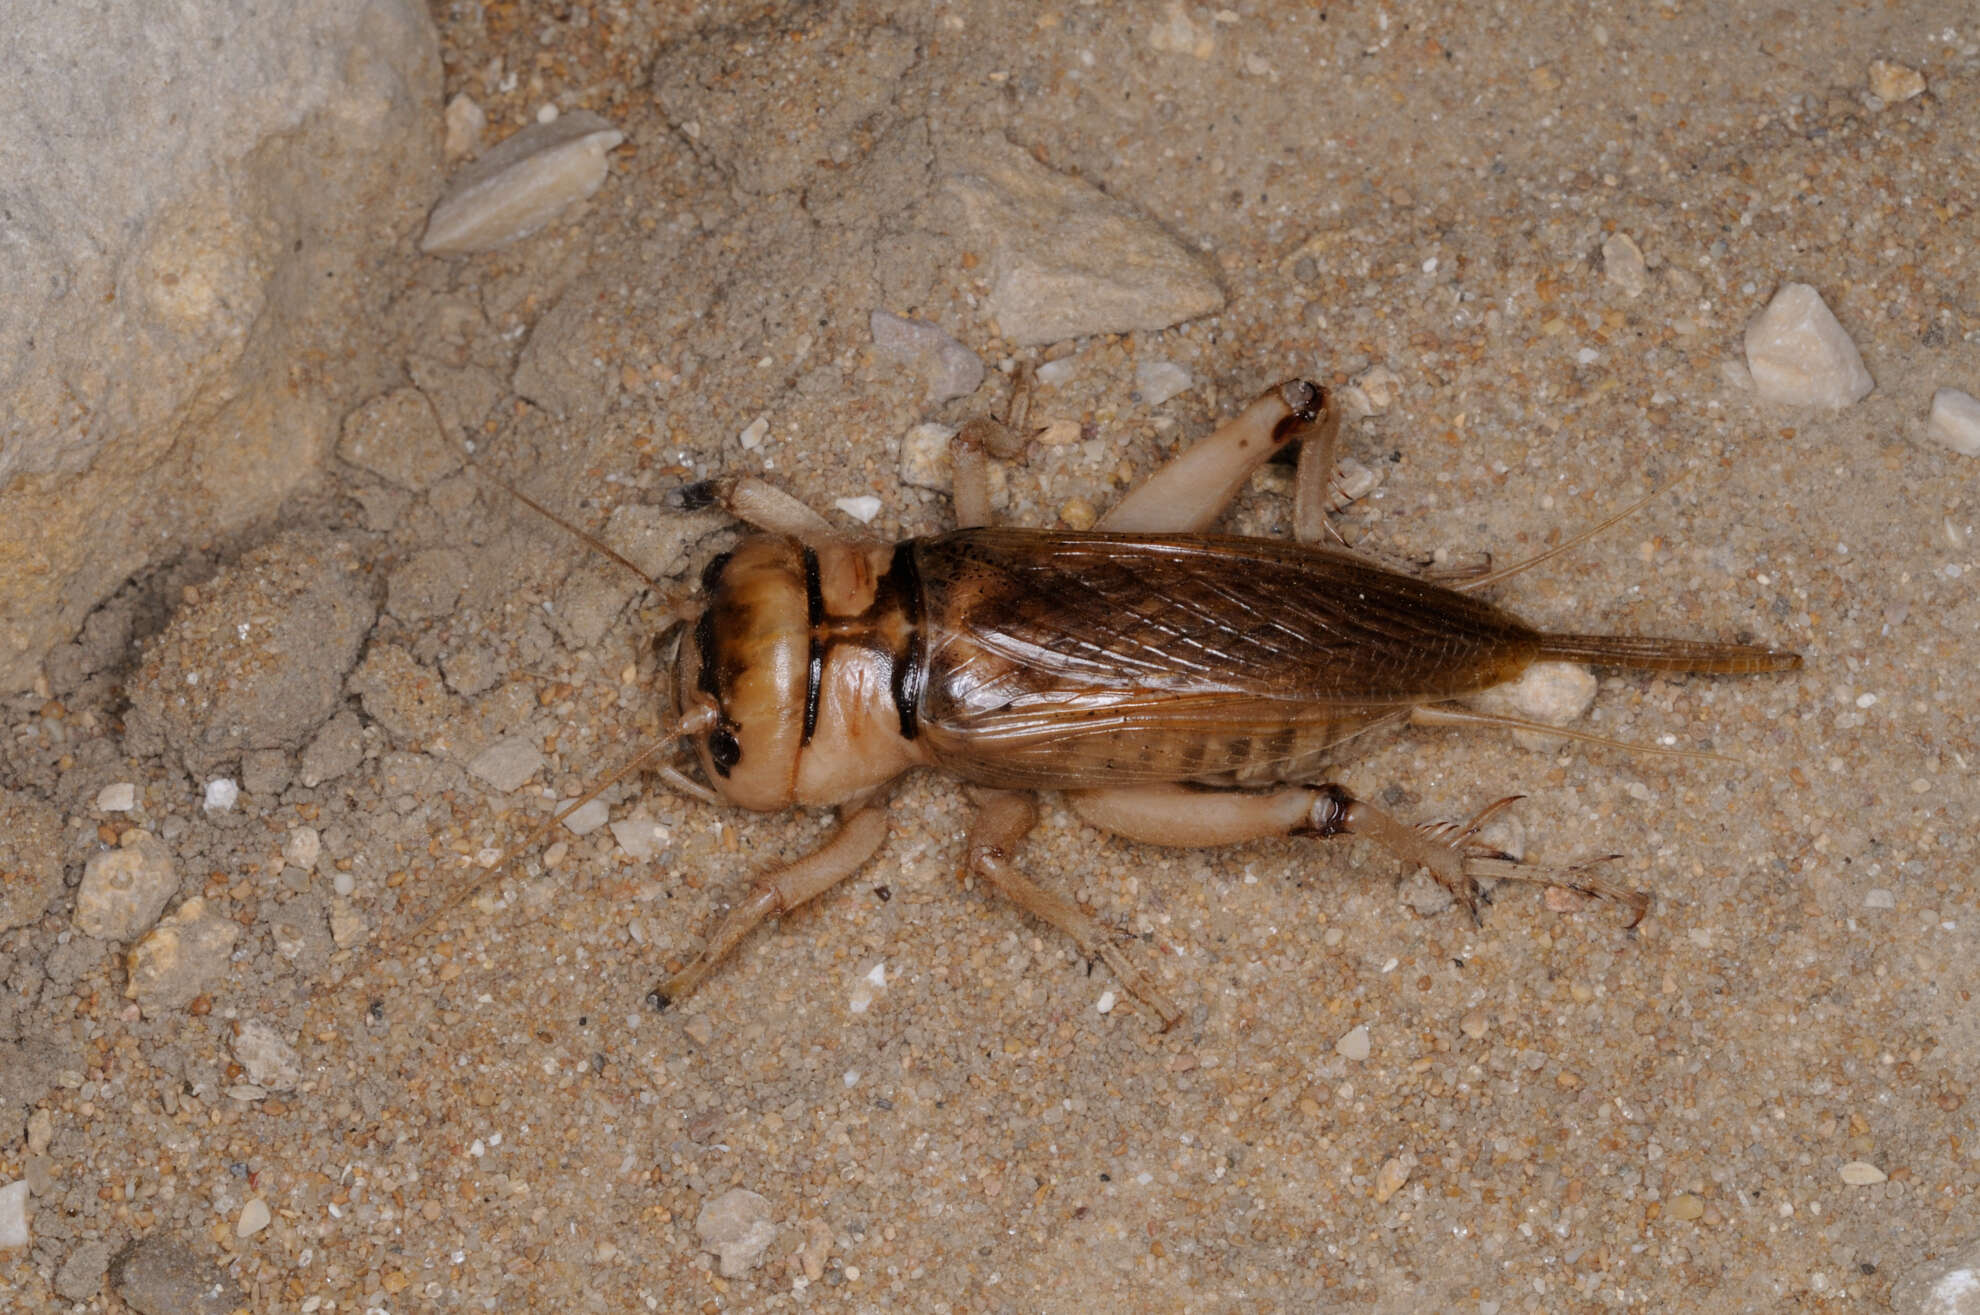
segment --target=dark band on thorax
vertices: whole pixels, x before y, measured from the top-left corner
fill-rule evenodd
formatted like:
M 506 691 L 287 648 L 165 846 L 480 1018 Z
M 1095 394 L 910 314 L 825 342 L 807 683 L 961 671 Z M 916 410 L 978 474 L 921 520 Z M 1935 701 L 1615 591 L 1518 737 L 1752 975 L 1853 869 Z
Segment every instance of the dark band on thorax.
M 908 633 L 906 652 L 896 657 L 892 667 L 890 689 L 896 706 L 901 737 L 912 742 L 918 735 L 917 708 L 925 680 L 925 645 L 922 627 L 920 578 L 914 559 L 914 541 L 900 542 L 894 550 L 888 570 L 880 582 L 876 597 L 876 605 L 884 598 L 899 608 Z
M 801 745 L 809 745 L 815 733 L 819 714 L 825 652 L 819 633 L 824 617 L 819 558 L 815 550 L 807 545 L 801 552 L 807 612 L 807 646 L 806 679 Z

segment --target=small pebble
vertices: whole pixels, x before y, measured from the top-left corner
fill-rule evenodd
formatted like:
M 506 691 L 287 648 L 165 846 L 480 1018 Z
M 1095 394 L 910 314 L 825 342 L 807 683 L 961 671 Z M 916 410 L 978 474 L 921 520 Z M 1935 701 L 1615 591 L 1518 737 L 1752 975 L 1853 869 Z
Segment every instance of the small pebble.
M 1033 376 L 1041 384 L 1055 387 L 1065 384 L 1076 376 L 1078 369 L 1076 356 L 1068 355 L 1041 363 L 1036 369 Z
M 1115 1006 L 1118 1000 L 1117 993 L 1110 988 L 1104 991 L 1096 1002 L 1096 1011 L 1101 1014 L 1109 1014 Z
M 1604 272 L 1609 281 L 1631 298 L 1640 296 L 1648 285 L 1648 271 L 1642 251 L 1628 234 L 1619 232 L 1610 236 L 1601 246 Z
M 576 836 L 585 836 L 607 823 L 610 808 L 603 799 L 592 799 L 563 820 L 563 825 Z M 568 807 L 572 800 L 565 800 L 559 802 L 558 809 Z
M 1193 385 L 1193 377 L 1188 369 L 1169 361 L 1158 360 L 1140 363 L 1136 372 L 1136 390 L 1144 403 L 1150 406 L 1158 406 L 1188 390 Z
M 134 783 L 121 782 L 108 785 L 100 790 L 95 801 L 98 810 L 106 812 L 129 812 L 135 807 L 136 793 Z
M 305 826 L 292 829 L 283 846 L 283 856 L 288 863 L 305 870 L 312 869 L 320 856 L 322 847 L 320 834 L 315 828 Z
M 0 1186 L 0 1251 L 23 1250 L 30 1244 L 28 1204 L 29 1184 L 23 1179 Z
M 1059 517 L 1070 529 L 1077 531 L 1090 530 L 1097 521 L 1098 513 L 1091 503 L 1083 498 L 1074 498 L 1067 501 L 1059 510 Z
M 34 1155 L 45 1154 L 52 1142 L 54 1128 L 52 1116 L 46 1108 L 37 1108 L 29 1115 L 26 1125 L 26 1139 L 29 1152 Z
M 1664 1213 L 1665 1217 L 1680 1221 L 1695 1221 L 1704 1215 L 1705 1205 L 1703 1199 L 1692 1193 L 1679 1193 L 1670 1199 Z
M 433 210 L 420 249 L 433 254 L 464 254 L 498 249 L 539 230 L 570 206 L 596 193 L 609 175 L 609 153 L 624 140 L 624 134 L 596 115 L 582 110 L 522 129 L 458 172 Z
M 480 151 L 486 126 L 486 114 L 472 98 L 463 93 L 455 95 L 446 107 L 444 114 L 445 134 L 443 148 L 444 157 L 451 163 L 476 155 Z
M 1441 915 L 1453 906 L 1455 898 L 1449 889 L 1419 866 L 1404 878 L 1399 889 L 1399 896 L 1418 916 L 1427 918 Z
M 1866 893 L 1864 900 L 1864 907 L 1868 909 L 1890 910 L 1895 908 L 1895 895 L 1891 890 L 1883 888 L 1873 888 Z
M 1164 17 L 1158 21 L 1151 21 L 1147 27 L 1147 40 L 1151 49 L 1161 53 L 1186 54 L 1198 59 L 1208 59 L 1215 51 L 1215 29 L 1193 23 L 1185 6 L 1177 0 L 1171 0 Z
M 204 789 L 203 808 L 208 813 L 225 813 L 231 811 L 238 801 L 240 793 L 238 784 L 230 778 L 216 778 L 209 781 Z
M 120 848 L 95 855 L 86 863 L 73 917 L 75 926 L 87 935 L 105 940 L 126 941 L 152 927 L 178 888 L 178 878 L 171 852 L 163 842 L 144 831 L 127 831 Z
M 1470 701 L 1477 710 L 1490 714 L 1508 716 L 1549 725 L 1566 725 L 1585 716 L 1597 695 L 1598 681 L 1589 669 L 1573 662 L 1534 662 L 1516 681 L 1485 691 Z M 1513 739 L 1523 747 L 1541 752 L 1550 751 L 1560 743 L 1559 738 L 1532 731 L 1514 730 Z
M 870 313 L 869 324 L 876 350 L 882 356 L 914 368 L 928 384 L 927 401 L 933 404 L 971 395 L 981 384 L 986 370 L 974 352 L 934 324 L 902 317 L 877 309 Z
M 952 427 L 930 422 L 916 425 L 903 436 L 900 446 L 899 473 L 902 482 L 911 486 L 941 492 L 948 492 L 952 484 L 951 469 L 948 457 L 949 443 L 957 431 Z
M 739 1277 L 760 1264 L 765 1253 L 778 1234 L 768 1201 L 761 1195 L 743 1188 L 733 1188 L 704 1205 L 697 1217 L 695 1226 L 702 1248 L 718 1257 L 720 1274 L 727 1279 Z
M 246 1238 L 252 1236 L 268 1226 L 271 1218 L 270 1209 L 264 1200 L 258 1197 L 248 1201 L 242 1209 L 235 1225 L 235 1235 L 239 1238 Z
M 683 1026 L 683 1030 L 689 1038 L 698 1045 L 705 1046 L 711 1042 L 713 1035 L 713 1024 L 706 1014 L 700 1014 L 688 1019 Z
M 1934 394 L 1927 424 L 1927 433 L 1933 440 L 1965 456 L 1980 456 L 1980 400 L 1961 390 L 1948 387 L 1938 389 Z
M 1926 87 L 1926 80 L 1918 71 L 1899 63 L 1879 59 L 1871 62 L 1868 71 L 1868 81 L 1871 92 L 1888 104 L 1896 104 L 1922 94 Z
M 620 848 L 636 861 L 649 862 L 660 853 L 671 839 L 671 833 L 667 827 L 649 818 L 636 816 L 611 822 L 610 829 Z
M 1859 401 L 1875 387 L 1855 345 L 1814 287 L 1792 283 L 1782 286 L 1765 309 L 1750 322 L 1745 333 L 1746 363 L 1758 395 L 1767 402 L 1798 406 L 1822 406 L 1837 410 Z
M 1048 422 L 1033 435 L 1033 440 L 1043 446 L 1063 446 L 1080 440 L 1083 432 L 1082 427 L 1077 421 L 1062 419 Z
M 738 442 L 746 450 L 753 450 L 760 446 L 769 429 L 769 421 L 767 415 L 760 415 L 738 433 Z
M 1479 1010 L 1472 1010 L 1462 1018 L 1459 1025 L 1462 1033 L 1467 1037 L 1474 1040 L 1482 1039 L 1490 1030 L 1490 1019 Z
M 1844 1183 L 1853 1186 L 1867 1186 L 1887 1182 L 1887 1175 L 1877 1165 L 1861 1160 L 1856 1160 L 1842 1164 L 1839 1175 Z
M 299 1054 L 274 1026 L 255 1018 L 243 1024 L 231 1043 L 233 1053 L 244 1069 L 251 1083 L 265 1090 L 285 1091 L 294 1089 L 301 1082 L 302 1062 Z
M 833 506 L 863 524 L 869 523 L 877 516 L 883 505 L 879 497 L 870 495 L 836 498 Z
M 469 773 L 501 793 L 510 793 L 524 785 L 541 767 L 545 758 L 529 739 L 519 736 L 510 736 L 495 742 L 476 755 L 467 765 Z
M 204 897 L 195 896 L 185 902 L 132 948 L 126 955 L 127 983 L 125 993 L 148 1015 L 179 1008 L 193 1000 L 215 977 L 227 969 L 230 951 L 242 928 L 235 921 L 209 913 Z
M 860 1014 L 866 1012 L 886 984 L 885 966 L 883 962 L 877 964 L 856 982 L 852 990 L 848 1006 L 851 1013 Z
M 1405 1185 L 1410 1175 L 1412 1166 L 1405 1157 L 1391 1157 L 1380 1166 L 1374 1180 L 1373 1189 L 1376 1203 L 1385 1203 Z
M 1400 384 L 1398 375 L 1387 366 L 1378 365 L 1361 372 L 1341 390 L 1345 418 L 1352 419 L 1382 414 L 1393 406 Z
M 1371 1053 L 1371 1040 L 1368 1026 L 1358 1025 L 1340 1037 L 1335 1044 L 1335 1052 L 1343 1058 L 1353 1062 L 1365 1061 Z

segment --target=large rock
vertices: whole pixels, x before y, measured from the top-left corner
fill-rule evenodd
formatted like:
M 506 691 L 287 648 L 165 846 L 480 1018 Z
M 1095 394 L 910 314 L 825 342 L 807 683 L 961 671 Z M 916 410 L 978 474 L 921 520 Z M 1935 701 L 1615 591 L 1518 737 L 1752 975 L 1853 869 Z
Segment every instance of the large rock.
M 991 290 L 983 308 L 1005 338 L 1020 345 L 1044 344 L 1085 335 L 1159 329 L 1221 310 L 1225 299 L 1213 265 L 1140 212 L 1075 177 L 1049 169 L 1013 143 L 990 138 L 956 153 L 948 186 L 961 201 L 978 241 L 989 247 Z
M 395 280 L 373 277 L 374 256 L 415 228 L 437 185 L 439 68 L 432 24 L 418 0 L 306 0 L 275 6 L 240 0 L 145 8 L 143 20 L 101 1 L 21 12 L 0 49 L 0 233 L 0 525 L 0 693 L 28 687 L 45 650 L 75 634 L 95 603 L 144 565 L 268 513 L 321 459 L 345 410 L 386 378 L 376 348 L 349 327 L 377 319 Z

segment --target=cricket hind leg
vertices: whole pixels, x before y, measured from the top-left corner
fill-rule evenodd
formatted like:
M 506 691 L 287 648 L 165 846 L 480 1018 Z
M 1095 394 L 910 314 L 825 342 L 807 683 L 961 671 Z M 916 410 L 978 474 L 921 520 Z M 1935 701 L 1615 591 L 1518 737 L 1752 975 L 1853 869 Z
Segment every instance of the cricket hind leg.
M 1229 791 L 1169 785 L 1072 792 L 1068 798 L 1075 811 L 1095 826 L 1136 841 L 1171 847 L 1213 847 L 1273 837 L 1361 835 L 1412 866 L 1423 866 L 1461 902 L 1476 922 L 1481 904 L 1490 902 L 1482 880 L 1508 880 L 1565 888 L 1623 904 L 1631 911 L 1630 928 L 1639 923 L 1650 905 L 1647 894 L 1615 885 L 1594 874 L 1594 868 L 1619 856 L 1607 855 L 1562 866 L 1530 865 L 1478 839 L 1478 833 L 1491 818 L 1519 796 L 1500 799 L 1463 824 L 1440 822 L 1411 825 L 1330 783 L 1262 791 Z
M 1020 792 L 976 792 L 978 808 L 967 839 L 967 871 L 985 881 L 1018 907 L 1069 936 L 1088 960 L 1099 959 L 1112 971 L 1122 987 L 1159 1015 L 1165 1032 L 1181 1019 L 1181 1012 L 1145 973 L 1138 969 L 1116 942 L 1119 937 L 1069 900 L 1036 884 L 1013 864 L 1013 855 L 1037 821 L 1037 809 L 1031 797 Z
M 1330 449 L 1326 460 L 1331 462 L 1331 434 L 1339 428 L 1336 404 L 1325 390 L 1300 379 L 1286 381 L 1265 392 L 1235 417 L 1158 468 L 1097 521 L 1096 530 L 1130 533 L 1177 533 L 1205 531 L 1213 524 L 1255 469 L 1294 442 L 1316 432 L 1326 439 L 1314 445 Z
M 837 830 L 822 846 L 791 864 L 758 875 L 748 896 L 719 923 L 698 955 L 681 970 L 657 985 L 647 998 L 656 1009 L 665 1009 L 690 994 L 751 931 L 768 918 L 785 914 L 853 875 L 872 858 L 886 838 L 888 827 L 885 807 L 871 807 L 842 816 Z

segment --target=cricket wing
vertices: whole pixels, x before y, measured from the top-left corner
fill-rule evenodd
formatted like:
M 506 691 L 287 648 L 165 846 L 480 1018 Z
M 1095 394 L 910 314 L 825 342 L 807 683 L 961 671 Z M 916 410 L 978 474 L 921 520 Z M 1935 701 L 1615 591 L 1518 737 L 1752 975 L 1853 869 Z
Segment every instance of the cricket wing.
M 919 713 L 946 769 L 989 783 L 1069 784 L 1169 780 L 1288 779 L 1346 739 L 1405 714 L 1409 707 L 1483 689 L 1517 674 L 1533 657 L 1539 637 L 1510 615 L 1477 599 L 1323 548 L 1225 536 L 1101 534 L 976 528 L 917 543 L 928 666 Z

